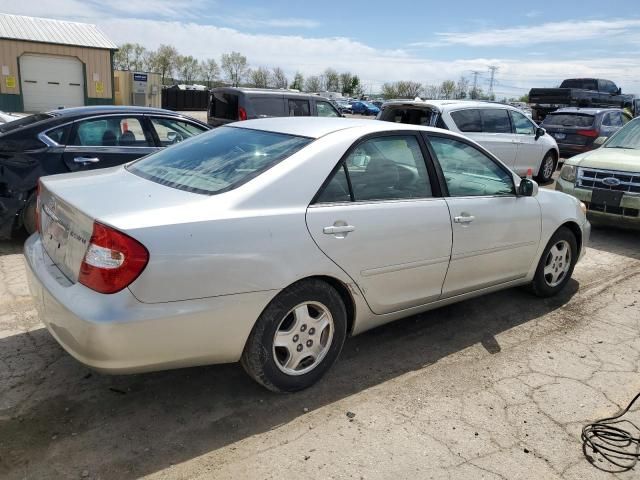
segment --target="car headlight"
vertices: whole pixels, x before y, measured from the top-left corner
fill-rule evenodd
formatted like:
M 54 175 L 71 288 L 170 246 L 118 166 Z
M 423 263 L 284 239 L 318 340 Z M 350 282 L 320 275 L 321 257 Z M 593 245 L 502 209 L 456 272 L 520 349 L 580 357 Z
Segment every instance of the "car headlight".
M 562 169 L 559 177 L 566 181 L 573 182 L 576 180 L 576 175 L 577 167 L 573 165 L 567 165 L 565 164 Z

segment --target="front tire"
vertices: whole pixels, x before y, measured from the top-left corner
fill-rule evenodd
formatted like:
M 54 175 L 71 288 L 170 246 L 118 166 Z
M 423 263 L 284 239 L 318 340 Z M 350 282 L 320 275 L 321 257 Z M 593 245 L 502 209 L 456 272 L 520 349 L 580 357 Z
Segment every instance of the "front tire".
M 565 286 L 571 277 L 578 258 L 578 247 L 575 235 L 567 227 L 561 227 L 554 234 L 549 241 L 539 261 L 534 278 L 530 286 L 533 293 L 538 296 L 544 298 L 553 296 L 559 293 Z
M 553 151 L 549 151 L 545 156 L 542 161 L 536 180 L 540 183 L 547 183 L 551 181 L 556 168 L 556 160 L 555 155 Z
M 308 388 L 319 380 L 333 364 L 339 355 L 346 337 L 347 323 L 347 315 L 345 306 L 338 292 L 330 285 L 320 280 L 313 279 L 299 282 L 291 286 L 279 294 L 266 308 L 256 322 L 243 351 L 241 363 L 247 373 L 256 381 L 270 390 L 277 392 L 292 392 Z

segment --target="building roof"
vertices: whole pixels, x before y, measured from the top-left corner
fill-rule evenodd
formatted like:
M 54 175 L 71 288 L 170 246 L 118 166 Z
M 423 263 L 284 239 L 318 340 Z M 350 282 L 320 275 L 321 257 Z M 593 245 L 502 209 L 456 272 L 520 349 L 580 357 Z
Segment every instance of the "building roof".
M 115 50 L 119 48 L 111 40 L 94 25 L 90 24 L 72 22 L 32 17 L 4 14 L 0 14 L 0 39 L 8 39 L 48 43 Z

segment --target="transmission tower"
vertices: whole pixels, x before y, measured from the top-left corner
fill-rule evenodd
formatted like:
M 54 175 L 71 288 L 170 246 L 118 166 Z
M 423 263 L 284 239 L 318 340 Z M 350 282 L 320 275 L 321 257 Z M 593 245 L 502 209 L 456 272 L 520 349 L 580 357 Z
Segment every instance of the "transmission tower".
M 473 75 L 473 83 L 472 96 L 477 96 L 477 84 L 478 76 L 480 73 L 480 71 L 473 71 L 471 72 Z
M 489 90 L 489 95 L 493 95 L 493 88 L 494 84 L 495 72 L 500 68 L 496 66 L 490 66 L 487 68 L 491 71 Z

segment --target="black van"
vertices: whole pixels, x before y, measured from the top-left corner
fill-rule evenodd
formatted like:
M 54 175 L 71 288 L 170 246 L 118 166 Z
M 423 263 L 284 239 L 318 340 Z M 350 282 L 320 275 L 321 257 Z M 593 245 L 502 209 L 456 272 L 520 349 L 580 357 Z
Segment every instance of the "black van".
M 236 121 L 269 117 L 302 116 L 340 117 L 343 116 L 330 101 L 317 95 L 300 93 L 286 90 L 247 88 L 220 87 L 213 88 L 210 92 L 207 120 L 209 125 L 217 126 Z

